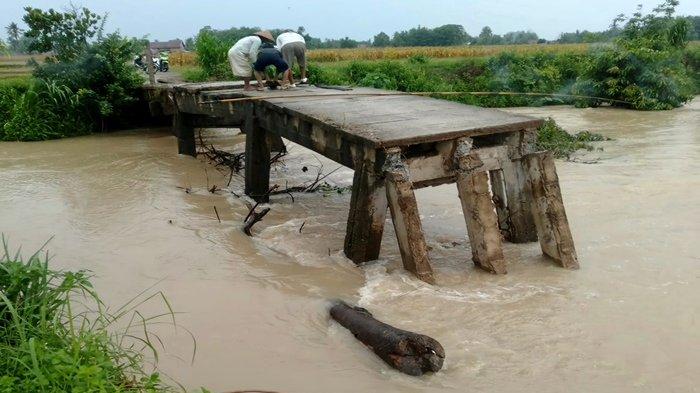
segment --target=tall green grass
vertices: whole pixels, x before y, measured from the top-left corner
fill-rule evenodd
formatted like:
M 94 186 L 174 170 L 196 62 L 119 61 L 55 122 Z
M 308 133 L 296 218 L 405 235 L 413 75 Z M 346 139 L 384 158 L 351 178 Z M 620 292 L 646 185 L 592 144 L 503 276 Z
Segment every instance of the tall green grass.
M 122 307 L 111 312 L 101 300 L 90 281 L 90 277 L 85 271 L 71 272 L 50 269 L 48 255 L 37 253 L 25 260 L 19 253 L 11 254 L 3 237 L 3 254 L 0 258 L 0 392 L 162 392 L 171 390 L 162 382 L 159 373 L 145 371 L 145 352 L 150 352 L 150 356 L 157 359 L 156 343 L 161 340 L 149 330 L 149 325 L 165 317 L 174 319 L 172 310 L 161 293 L 148 296 L 141 294 Z M 147 317 L 138 312 L 135 308 L 157 297 L 163 301 L 167 310 L 163 314 Z
M 87 95 L 85 91 L 74 91 L 69 87 L 56 82 L 39 79 L 34 79 L 27 88 L 12 86 L 4 88 L 0 87 L 0 140 L 11 141 L 32 141 L 54 139 L 63 137 L 89 134 L 93 125 L 93 120 L 85 105 Z

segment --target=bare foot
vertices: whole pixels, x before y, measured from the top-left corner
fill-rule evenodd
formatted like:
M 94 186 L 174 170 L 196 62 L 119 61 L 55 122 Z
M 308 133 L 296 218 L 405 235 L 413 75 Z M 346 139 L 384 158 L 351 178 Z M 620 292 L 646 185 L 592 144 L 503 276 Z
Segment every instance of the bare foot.
M 245 88 L 244 86 L 244 91 L 252 91 L 255 89 L 251 86 L 246 86 Z
M 256 89 L 258 91 L 263 91 L 266 89 L 262 86 L 257 86 Z

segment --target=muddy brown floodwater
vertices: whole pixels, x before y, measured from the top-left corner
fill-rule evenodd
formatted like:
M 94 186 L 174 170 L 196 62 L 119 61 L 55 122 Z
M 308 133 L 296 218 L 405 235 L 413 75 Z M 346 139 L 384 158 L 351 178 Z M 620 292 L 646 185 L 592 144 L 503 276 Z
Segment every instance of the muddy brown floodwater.
M 470 261 L 465 225 L 454 185 L 420 190 L 419 204 L 439 286 L 429 286 L 404 272 L 390 223 L 387 227 L 380 261 L 358 269 L 341 252 L 350 195 L 334 192 L 276 197 L 268 218 L 255 226 L 256 237 L 248 238 L 241 231 L 241 222 L 248 210 L 243 200 L 230 193 L 209 194 L 206 185 L 225 185 L 228 177 L 202 161 L 176 154 L 176 140 L 165 130 L 140 130 L 38 143 L 0 143 L 0 230 L 28 253 L 54 235 L 49 247 L 56 267 L 93 270 L 97 288 L 109 304 L 118 305 L 150 286 L 163 291 L 178 312 L 178 323 L 192 331 L 197 341 L 196 361 L 191 365 L 192 341 L 184 331 L 157 326 L 166 347 L 161 354 L 161 369 L 189 388 L 204 386 L 215 391 L 254 389 L 288 392 L 691 392 L 700 387 L 700 99 L 683 108 L 666 112 L 637 112 L 611 109 L 523 108 L 513 112 L 553 117 L 570 131 L 592 130 L 616 139 L 601 144 L 605 151 L 579 155 L 578 161 L 600 160 L 596 165 L 557 161 L 563 193 L 582 268 L 575 272 L 563 270 L 541 257 L 537 244 L 506 245 L 509 275 L 496 277 L 476 269 Z M 363 305 L 390 324 L 436 337 L 446 349 L 445 369 L 435 375 L 415 379 L 393 371 L 327 317 L 327 299 L 340 298 Z M 295 145 L 283 164 L 273 171 L 273 182 L 293 185 L 315 176 L 317 165 L 327 172 L 337 166 Z M 230 149 L 242 149 L 243 137 L 228 129 L 208 132 L 208 140 Z M 329 177 L 334 184 L 350 185 L 353 173 L 344 168 Z M 235 176 L 230 189 L 240 193 L 243 180 Z M 212 206 L 216 206 L 223 222 L 217 222 Z

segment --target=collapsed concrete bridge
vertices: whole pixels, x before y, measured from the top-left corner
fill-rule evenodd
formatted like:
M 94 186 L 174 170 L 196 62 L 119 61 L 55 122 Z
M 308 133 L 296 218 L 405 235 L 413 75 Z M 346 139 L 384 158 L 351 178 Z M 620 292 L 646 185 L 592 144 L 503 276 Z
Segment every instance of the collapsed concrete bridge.
M 413 189 L 450 183 L 456 183 L 466 222 L 474 263 L 495 274 L 506 274 L 506 266 L 502 249 L 502 237 L 515 244 L 539 240 L 543 253 L 569 269 L 578 269 L 578 262 L 564 207 L 553 157 L 550 153 L 536 151 L 537 130 L 543 120 L 436 99 L 367 88 L 337 90 L 310 86 L 287 91 L 247 92 L 236 82 L 146 86 L 152 110 L 173 117 L 173 130 L 178 139 L 179 154 L 196 155 L 195 127 L 240 127 L 246 133 L 245 193 L 256 200 L 267 202 L 270 183 L 270 153 L 283 147 L 282 137 L 317 152 L 355 171 L 344 248 L 346 256 L 358 264 L 378 259 L 387 210 L 391 213 L 404 267 L 425 282 L 435 283 Z

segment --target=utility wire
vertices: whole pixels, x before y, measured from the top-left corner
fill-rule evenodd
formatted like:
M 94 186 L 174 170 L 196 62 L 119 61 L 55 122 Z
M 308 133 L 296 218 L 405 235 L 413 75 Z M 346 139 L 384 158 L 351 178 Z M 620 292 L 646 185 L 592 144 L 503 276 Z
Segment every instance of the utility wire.
M 444 91 L 442 92 L 423 92 L 369 93 L 342 93 L 322 94 L 318 95 L 314 94 L 266 95 L 245 97 L 206 101 L 200 103 L 202 104 L 221 103 L 242 102 L 272 99 L 305 98 L 316 98 L 320 99 L 328 97 L 351 97 L 355 96 L 360 97 L 385 96 L 403 96 L 407 95 L 414 96 L 430 96 L 434 95 L 451 96 L 467 95 L 480 96 L 528 96 L 551 97 L 573 98 L 580 99 L 592 99 L 615 103 L 631 105 L 631 103 L 626 101 L 594 96 L 565 94 L 551 93 L 511 92 L 483 91 L 460 92 L 452 91 Z

